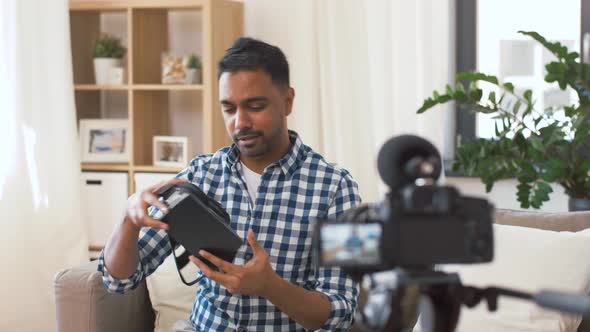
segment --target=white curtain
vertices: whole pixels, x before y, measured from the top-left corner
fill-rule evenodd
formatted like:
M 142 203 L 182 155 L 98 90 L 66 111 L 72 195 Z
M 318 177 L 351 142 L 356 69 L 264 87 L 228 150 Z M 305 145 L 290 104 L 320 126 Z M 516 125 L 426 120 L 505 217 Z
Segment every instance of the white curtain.
M 380 200 L 384 189 L 376 169 L 376 155 L 384 141 L 394 135 L 412 133 L 428 138 L 448 157 L 452 154 L 453 112 L 447 107 L 418 115 L 416 111 L 425 98 L 452 81 L 454 57 L 453 0 L 299 0 L 295 1 L 249 0 L 245 2 L 245 30 L 247 35 L 278 45 L 286 53 L 291 66 L 291 80 L 296 92 L 294 110 L 288 124 L 302 135 L 304 142 L 323 154 L 328 160 L 339 164 L 348 169 L 359 183 L 364 201 Z
M 58 270 L 78 265 L 88 260 L 86 231 L 79 214 L 79 178 L 80 174 L 74 106 L 67 0 L 0 0 L 0 225 L 2 232 L 0 243 L 1 262 L 0 277 L 0 331 L 52 331 L 56 329 L 52 278 Z

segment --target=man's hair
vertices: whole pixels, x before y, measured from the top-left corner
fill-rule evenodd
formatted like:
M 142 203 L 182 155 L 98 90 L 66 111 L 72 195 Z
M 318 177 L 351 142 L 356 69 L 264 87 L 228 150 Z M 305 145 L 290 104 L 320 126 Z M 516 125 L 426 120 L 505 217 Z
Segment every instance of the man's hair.
M 241 37 L 225 52 L 224 56 L 218 64 L 218 80 L 224 72 L 234 73 L 243 70 L 263 70 L 268 74 L 275 85 L 282 87 L 289 87 L 289 66 L 286 58 L 283 52 L 277 47 L 255 39 L 247 37 Z

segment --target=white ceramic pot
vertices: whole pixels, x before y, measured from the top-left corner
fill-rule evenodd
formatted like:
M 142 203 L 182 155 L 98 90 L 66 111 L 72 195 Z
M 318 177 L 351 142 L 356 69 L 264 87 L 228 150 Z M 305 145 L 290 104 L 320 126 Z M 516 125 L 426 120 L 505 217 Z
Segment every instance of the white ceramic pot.
M 200 83 L 198 81 L 199 70 L 194 68 L 187 68 L 186 71 L 186 78 L 185 83 L 188 84 L 196 84 Z
M 121 67 L 122 63 L 121 59 L 115 58 L 94 58 L 94 62 L 95 82 L 98 85 L 109 85 L 111 82 L 111 68 Z
M 124 68 L 120 67 L 111 67 L 110 70 L 109 84 L 112 85 L 120 85 L 124 84 L 125 80 L 125 73 Z

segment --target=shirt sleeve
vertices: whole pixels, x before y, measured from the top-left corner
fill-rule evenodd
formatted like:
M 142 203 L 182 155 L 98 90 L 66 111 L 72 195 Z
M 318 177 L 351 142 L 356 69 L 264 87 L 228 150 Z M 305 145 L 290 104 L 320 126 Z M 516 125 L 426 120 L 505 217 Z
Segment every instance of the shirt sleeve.
M 118 279 L 110 273 L 104 262 L 104 251 L 99 255 L 98 271 L 102 273 L 103 282 L 107 290 L 114 293 L 124 293 L 129 290 L 134 289 L 138 286 L 143 279 L 153 273 L 156 269 L 165 259 L 171 252 L 171 246 L 168 236 L 165 231 L 147 227 L 141 229 L 138 241 L 139 261 L 135 272 L 129 277 L 125 279 Z
M 339 268 L 335 267 L 320 267 L 316 267 L 316 286 L 315 290 L 326 295 L 331 303 L 331 312 L 328 319 L 320 329 L 320 331 L 345 331 L 349 329 L 352 323 L 357 304 L 357 299 L 359 291 L 358 283 L 351 278 Z M 357 184 L 347 172 L 342 179 L 336 192 L 333 201 L 328 210 L 328 219 L 336 218 L 349 209 L 357 205 L 361 202 Z
M 138 242 L 139 261 L 135 271 L 132 275 L 125 279 L 119 279 L 112 275 L 105 264 L 104 257 L 104 249 L 100 254 L 98 260 L 98 266 L 97 270 L 102 273 L 103 282 L 107 290 L 112 293 L 124 293 L 129 290 L 135 289 L 143 279 L 154 272 L 172 252 L 171 244 L 166 231 L 148 227 L 144 227 L 140 231 Z M 193 162 L 191 165 L 176 175 L 176 178 L 183 178 L 192 181 L 194 172 Z M 163 217 L 157 208 L 151 206 L 148 211 L 150 216 L 156 219 Z

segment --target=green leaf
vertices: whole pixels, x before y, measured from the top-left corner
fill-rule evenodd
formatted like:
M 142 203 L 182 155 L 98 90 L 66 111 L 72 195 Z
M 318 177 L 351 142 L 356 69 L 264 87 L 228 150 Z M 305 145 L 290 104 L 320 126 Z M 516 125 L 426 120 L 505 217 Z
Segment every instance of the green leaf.
M 523 113 L 523 118 L 527 116 L 532 113 L 533 109 L 534 109 L 532 104 L 527 104 L 525 111 Z
M 422 113 L 438 104 L 438 102 L 431 98 L 427 98 L 429 99 L 424 100 L 423 104 L 417 111 L 418 114 Z
M 450 96 L 454 95 L 454 92 L 452 88 L 448 83 L 446 86 L 446 94 L 448 95 L 452 95 Z
M 485 189 L 487 193 L 491 192 L 491 191 L 493 188 L 494 182 L 492 181 L 487 181 L 489 182 L 484 182 L 485 186 Z
M 546 147 L 564 138 L 564 133 L 561 129 L 560 125 L 556 122 L 553 123 L 539 130 L 539 134 Z
M 437 99 L 439 100 L 437 100 L 439 104 L 442 104 L 447 102 L 453 99 L 452 96 L 446 95 L 442 95 Z
M 498 85 L 498 79 L 497 77 L 492 75 L 488 75 L 478 72 L 472 72 L 469 71 L 465 72 L 461 72 L 456 75 L 456 79 L 459 81 L 460 80 L 475 81 L 485 81 L 493 84 Z
M 553 190 L 549 184 L 545 182 L 538 182 L 537 185 L 537 191 L 543 193 L 547 194 L 553 192 Z
M 528 35 L 540 43 L 546 48 L 553 53 L 556 57 L 566 59 L 568 56 L 567 48 L 563 46 L 559 43 L 548 42 L 545 38 L 536 32 L 532 31 L 528 32 L 522 31 L 517 31 L 524 35 Z
M 524 161 L 521 161 L 519 165 L 523 172 L 525 172 L 535 177 L 536 177 L 536 171 L 532 164 L 528 162 Z M 529 180 L 528 182 L 530 182 Z
M 571 117 L 575 115 L 577 111 L 577 108 L 573 106 L 564 106 L 564 110 L 565 114 L 567 117 Z
M 519 100 L 517 100 L 513 107 L 512 113 L 515 115 L 517 115 L 519 110 L 522 105 L 521 101 Z
M 544 181 L 549 182 L 554 182 L 559 180 L 565 177 L 567 172 L 568 166 L 567 162 L 561 159 L 555 158 L 556 159 L 551 159 L 544 163 L 543 167 L 543 171 L 540 176 Z
M 458 83 L 456 87 L 456 90 L 453 96 L 454 99 L 460 102 L 466 101 L 467 100 L 467 96 L 464 89 L 462 84 Z
M 495 104 L 496 102 L 496 96 L 495 91 L 491 91 L 488 96 L 488 99 L 490 102 Z
M 524 100 L 525 98 L 528 102 L 532 102 L 532 90 L 528 89 L 523 93 Z
M 576 126 L 576 130 L 574 136 L 574 143 L 579 143 L 583 142 L 588 141 L 588 140 L 590 136 L 590 123 L 585 120 L 583 120 Z
M 126 47 L 122 45 L 120 39 L 108 34 L 101 34 L 96 41 L 93 51 L 93 58 L 123 58 L 127 51 Z
M 456 86 L 456 92 L 459 91 L 465 93 L 465 90 L 463 84 L 459 83 L 457 83 Z
M 529 200 L 532 187 L 529 184 L 525 183 L 519 183 L 517 186 L 517 200 L 522 203 L 521 204 L 521 208 L 527 208 L 531 205 L 530 204 Z
M 580 56 L 580 54 L 576 52 L 572 52 L 567 55 L 567 59 L 570 61 L 574 61 L 576 59 Z
M 513 139 L 515 144 L 519 147 L 520 151 L 526 151 L 527 143 L 525 138 L 521 131 L 518 131 L 514 136 L 514 138 Z
M 529 139 L 533 148 L 538 151 L 543 152 L 544 152 L 545 148 L 539 137 L 531 135 L 531 136 Z
M 549 200 L 549 194 L 553 191 L 551 187 L 546 183 L 541 181 L 535 183 L 535 186 L 531 202 L 531 206 L 538 209 L 542 206 L 543 202 L 545 202 Z
M 512 83 L 508 82 L 507 82 L 503 84 L 504 88 L 510 92 L 514 93 L 514 85 Z
M 476 89 L 471 91 L 469 96 L 473 101 L 478 102 L 480 101 L 483 94 L 483 93 L 482 89 Z

